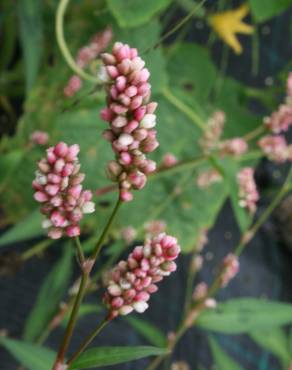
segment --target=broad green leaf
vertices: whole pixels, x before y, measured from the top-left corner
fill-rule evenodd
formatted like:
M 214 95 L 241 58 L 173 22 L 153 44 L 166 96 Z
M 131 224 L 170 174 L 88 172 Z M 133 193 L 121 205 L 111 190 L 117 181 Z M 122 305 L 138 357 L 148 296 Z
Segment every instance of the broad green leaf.
M 39 70 L 43 49 L 43 35 L 42 12 L 42 2 L 37 0 L 18 0 L 18 10 L 20 26 L 20 36 L 22 48 L 24 56 L 24 60 L 26 76 L 26 88 L 28 92 L 31 89 L 37 76 Z
M 139 346 L 135 347 L 104 347 L 92 348 L 87 350 L 78 357 L 72 364 L 69 368 L 70 370 L 83 369 L 87 369 L 95 367 L 99 367 L 112 365 L 119 364 L 151 356 L 156 356 L 163 355 L 167 353 L 167 349 L 163 348 L 159 348 L 147 346 Z
M 43 233 L 41 227 L 41 215 L 39 210 L 35 210 L 30 214 L 22 220 L 10 228 L 4 233 L 0 236 L 0 247 L 8 244 L 18 242 L 27 239 L 35 237 L 40 235 Z
M 259 22 L 263 22 L 269 19 L 270 18 L 275 16 L 292 6 L 292 1 L 290 0 L 249 0 L 249 2 L 251 9 L 252 13 L 254 16 L 256 21 Z
M 208 310 L 204 311 L 199 317 L 195 324 L 202 328 L 213 331 L 231 334 L 242 333 L 247 333 L 253 330 L 262 330 L 284 325 L 292 322 L 292 305 L 268 300 L 251 298 L 237 298 L 219 304 L 216 309 Z
M 108 7 L 116 19 L 118 23 L 121 27 L 134 27 L 145 23 L 151 20 L 151 19 L 155 14 L 164 9 L 170 4 L 171 0 L 146 0 L 148 1 L 140 0 L 107 0 Z
M 169 53 L 167 67 L 171 86 L 179 88 L 187 94 L 191 96 L 193 100 L 193 105 L 195 105 L 195 99 L 201 101 L 207 99 L 213 86 L 216 75 L 216 69 L 211 59 L 207 50 L 201 46 L 191 43 L 182 43 L 180 44 L 176 44 Z
M 151 323 L 150 323 L 145 320 L 137 318 L 138 317 L 128 316 L 130 317 L 125 317 L 125 320 L 138 332 L 152 344 L 158 347 L 166 347 L 167 343 L 166 336 L 155 326 Z
M 0 336 L 0 342 L 6 349 L 8 351 L 25 367 L 29 370 L 51 370 L 54 362 L 55 357 L 55 353 L 50 349 L 33 344 L 22 341 L 15 340 Z
M 243 370 L 243 368 L 236 363 L 220 346 L 214 338 L 209 336 L 208 339 L 209 343 L 216 366 L 216 370 Z
M 267 350 L 273 354 L 277 357 L 279 357 L 282 362 L 287 365 L 290 359 L 290 352 L 288 346 L 288 339 L 285 332 L 282 328 L 273 328 L 269 330 L 265 330 L 253 331 L 249 333 L 250 337 L 260 346 Z
M 37 340 L 40 335 L 55 313 L 68 285 L 72 270 L 72 252 L 71 245 L 65 243 L 64 247 L 64 251 L 63 255 L 46 277 L 40 289 L 34 306 L 26 322 L 23 336 L 24 340 L 29 341 Z

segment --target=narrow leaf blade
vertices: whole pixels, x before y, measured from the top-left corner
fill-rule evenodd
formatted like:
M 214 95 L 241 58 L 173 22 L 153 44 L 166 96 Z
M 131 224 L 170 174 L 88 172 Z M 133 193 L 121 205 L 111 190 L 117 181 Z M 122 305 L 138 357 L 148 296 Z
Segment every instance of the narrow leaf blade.
M 4 337 L 0 337 L 0 343 L 24 366 L 29 370 L 51 370 L 55 357 L 55 353 L 50 349 L 33 344 L 21 341 L 11 339 Z
M 38 338 L 46 325 L 52 318 L 55 312 L 67 286 L 71 275 L 72 265 L 72 253 L 69 245 L 65 245 L 65 250 L 63 255 L 50 272 L 46 278 L 39 292 L 34 306 L 26 322 L 23 337 L 25 341 L 32 341 Z
M 84 369 L 88 369 L 94 367 L 99 367 L 112 365 L 119 364 L 151 356 L 156 356 L 163 355 L 167 353 L 167 348 L 159 348 L 148 346 L 138 346 L 136 347 L 103 347 L 93 348 L 86 351 L 77 358 L 72 364 L 69 369 L 71 370 Z

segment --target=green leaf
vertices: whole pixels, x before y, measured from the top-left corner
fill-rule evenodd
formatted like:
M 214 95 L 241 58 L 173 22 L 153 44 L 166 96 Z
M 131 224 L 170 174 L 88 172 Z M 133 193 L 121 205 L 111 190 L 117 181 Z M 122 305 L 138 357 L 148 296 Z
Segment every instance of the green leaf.
M 9 153 L 5 154 L 1 154 L 0 163 L 0 171 L 1 175 L 0 182 L 0 190 L 2 190 L 6 183 L 9 179 L 20 162 L 22 158 L 22 151 L 18 149 L 16 150 L 10 151 Z
M 164 348 L 159 348 L 147 346 L 139 346 L 135 347 L 103 347 L 93 348 L 86 351 L 79 356 L 72 364 L 69 368 L 70 370 L 81 369 L 88 369 L 94 367 L 98 367 L 119 364 L 151 356 L 158 356 L 166 354 L 168 350 Z
M 33 341 L 39 338 L 40 335 L 55 313 L 67 287 L 69 282 L 72 270 L 72 250 L 70 245 L 66 244 L 64 246 L 64 251 L 63 255 L 47 276 L 40 289 L 34 306 L 26 322 L 23 337 L 25 341 Z
M 252 13 L 254 16 L 256 21 L 259 22 L 263 22 L 269 19 L 270 18 L 275 16 L 292 6 L 292 1 L 290 0 L 249 0 L 249 2 L 251 9 Z
M 54 362 L 55 357 L 55 353 L 51 350 L 47 348 L 37 345 L 25 342 L 11 339 L 4 337 L 0 337 L 0 342 L 20 363 L 29 370 L 51 370 Z
M 216 367 L 217 370 L 243 370 L 226 352 L 222 350 L 222 349 L 214 338 L 209 336 L 208 338 L 209 344 L 211 348 L 212 354 L 215 361 Z
M 207 50 L 201 46 L 191 43 L 182 43 L 180 44 L 176 44 L 170 52 L 168 56 L 168 62 L 167 67 L 171 85 L 180 89 L 191 96 L 193 100 L 198 99 L 199 101 L 204 100 L 208 97 L 213 86 L 216 75 L 216 69 L 211 59 Z
M 277 357 L 279 357 L 282 362 L 287 365 L 290 359 L 290 352 L 288 346 L 288 340 L 286 334 L 284 330 L 280 328 L 273 328 L 271 329 L 265 330 L 253 331 L 249 333 L 250 337 L 260 346 L 264 348 L 273 354 Z
M 108 7 L 111 12 L 116 19 L 118 23 L 121 27 L 134 27 L 143 24 L 147 22 L 157 13 L 163 10 L 170 4 L 171 0 L 146 0 L 148 1 L 140 0 L 107 0 Z
M 140 319 L 136 317 L 130 316 L 129 317 L 125 317 L 125 320 L 138 332 L 152 344 L 158 347 L 166 347 L 167 343 L 166 337 L 157 327 L 150 323 L 145 320 Z
M 28 91 L 32 88 L 38 73 L 41 61 L 41 58 L 43 50 L 43 35 L 42 12 L 42 2 L 37 0 L 20 0 L 18 1 L 20 28 L 20 36 L 24 59 L 26 75 L 26 90 Z
M 36 210 L 30 214 L 22 220 L 2 234 L 0 238 L 0 247 L 8 244 L 18 242 L 23 240 L 32 238 L 40 235 L 43 233 L 41 227 L 41 215 L 39 210 Z
M 224 302 L 219 304 L 216 309 L 208 310 L 204 311 L 199 317 L 196 323 L 201 328 L 217 332 L 232 334 L 249 332 L 253 330 L 258 330 L 267 329 L 287 324 L 292 322 L 292 305 L 268 300 L 251 298 L 239 298 Z

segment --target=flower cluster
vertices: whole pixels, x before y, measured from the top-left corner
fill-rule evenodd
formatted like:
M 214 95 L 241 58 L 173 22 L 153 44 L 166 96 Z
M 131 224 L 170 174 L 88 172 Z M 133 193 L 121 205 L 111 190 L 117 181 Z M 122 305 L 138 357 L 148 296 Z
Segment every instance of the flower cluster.
M 104 301 L 109 307 L 110 313 L 110 317 L 113 318 L 119 315 L 126 315 L 130 313 L 134 310 L 140 313 L 144 312 L 148 307 L 147 301 L 150 299 L 150 295 L 158 290 L 156 283 L 162 280 L 164 276 L 168 276 L 172 272 L 176 270 L 176 264 L 174 261 L 178 256 L 180 252 L 180 247 L 177 242 L 176 238 L 163 233 L 145 241 L 144 246 L 137 246 L 128 257 L 127 261 L 120 261 L 110 274 L 109 281 L 107 285 L 107 291 L 104 297 Z
M 200 172 L 196 181 L 198 187 L 202 189 L 208 188 L 211 185 L 222 181 L 222 177 L 220 173 L 217 170 L 213 169 L 210 169 Z
M 128 47 L 130 46 L 118 42 L 114 44 L 111 54 L 107 53 L 101 55 L 104 65 L 101 69 L 100 73 L 100 77 L 107 85 L 107 107 L 101 111 L 101 116 L 103 120 L 109 122 L 110 128 L 104 132 L 104 138 L 111 142 L 116 158 L 114 161 L 110 161 L 108 165 L 108 174 L 111 179 L 119 183 L 120 193 L 120 198 L 123 202 L 133 200 L 132 189 L 140 189 L 144 187 L 148 174 L 156 170 L 156 163 L 146 158 L 146 154 L 155 150 L 159 144 L 156 138 L 156 131 L 154 128 L 156 124 L 156 116 L 154 113 L 157 107 L 157 103 L 149 101 L 151 93 L 151 86 L 148 82 L 150 74 L 147 68 L 144 68 L 145 63 L 138 55 L 137 49 Z
M 254 169 L 250 167 L 246 167 L 241 169 L 237 175 L 237 180 L 239 187 L 239 199 L 240 197 L 239 205 L 243 207 L 248 209 L 248 210 L 252 215 L 256 210 L 256 204 L 259 198 L 259 196 L 256 185 L 254 179 Z
M 38 145 L 46 145 L 49 139 L 49 135 L 47 132 L 43 131 L 36 130 L 31 133 L 30 138 L 31 143 Z
M 260 147 L 264 153 L 269 159 L 278 163 L 282 163 L 288 160 L 292 161 L 292 145 L 288 145 L 284 136 L 280 135 L 269 135 L 262 137 L 258 142 L 259 147 Z
M 112 38 L 112 31 L 109 27 L 104 30 L 95 34 L 90 41 L 88 45 L 84 46 L 78 51 L 76 60 L 76 64 L 83 70 L 92 60 L 96 59 L 101 52 L 106 49 L 110 42 Z M 79 91 L 82 86 L 82 82 L 79 76 L 73 74 L 70 78 L 64 90 L 64 95 L 68 97 L 74 96 L 77 91 Z
M 223 263 L 223 272 L 221 278 L 221 285 L 222 287 L 226 287 L 230 281 L 231 280 L 236 276 L 239 270 L 239 264 L 238 257 L 231 253 L 224 258 Z
M 222 135 L 225 121 L 225 113 L 222 111 L 215 111 L 211 117 L 209 119 L 207 123 L 206 128 L 201 139 L 199 143 L 203 151 L 207 154 L 212 150 L 218 146 L 221 135 Z
M 244 139 L 240 138 L 233 138 L 224 141 L 219 144 L 219 149 L 222 156 L 227 155 L 235 156 L 239 156 L 245 153 L 248 149 L 248 145 L 246 141 Z
M 278 134 L 281 132 L 286 132 L 289 128 L 292 123 L 292 74 L 290 73 L 288 77 L 287 84 L 287 91 L 286 98 L 283 104 L 279 106 L 277 111 L 273 112 L 271 116 L 264 118 L 264 125 L 271 131 L 276 134 Z
M 46 157 L 38 162 L 38 169 L 36 172 L 36 176 L 32 184 L 35 191 L 34 197 L 36 201 L 42 203 L 41 211 L 45 216 L 42 226 L 48 230 L 48 236 L 53 239 L 61 238 L 64 231 L 68 237 L 78 236 L 80 233 L 79 223 L 82 218 L 84 213 L 90 213 L 94 212 L 94 204 L 91 200 L 92 196 L 91 192 L 87 190 L 83 190 L 81 184 L 86 176 L 80 172 L 80 165 L 78 161 L 79 146 L 76 144 L 69 146 L 65 142 L 61 142 L 53 147 L 48 148 Z

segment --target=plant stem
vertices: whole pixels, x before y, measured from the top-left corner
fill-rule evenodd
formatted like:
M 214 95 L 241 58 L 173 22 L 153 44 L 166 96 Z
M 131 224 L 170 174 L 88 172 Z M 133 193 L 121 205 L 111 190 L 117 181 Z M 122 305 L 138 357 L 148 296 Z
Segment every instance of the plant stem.
M 111 320 L 109 320 L 107 315 L 96 328 L 90 335 L 86 337 L 79 347 L 70 358 L 67 362 L 67 364 L 69 367 L 72 363 L 84 350 L 92 341 L 101 331 Z
M 162 91 L 163 96 L 170 102 L 178 109 L 183 112 L 186 116 L 190 118 L 190 119 L 196 126 L 202 130 L 204 130 L 205 126 L 204 122 L 198 114 L 196 113 L 183 102 L 173 95 L 169 89 L 165 87 Z
M 262 125 L 259 126 L 255 129 L 243 136 L 243 139 L 247 141 L 253 140 L 254 139 L 258 136 L 264 133 L 265 131 L 265 127 Z
M 103 245 L 103 243 L 111 226 L 116 215 L 121 204 L 122 203 L 120 199 L 118 199 L 111 215 L 100 237 L 90 259 L 95 261 L 97 258 Z
M 181 20 L 169 31 L 164 34 L 154 45 L 149 47 L 141 53 L 143 54 L 148 52 L 152 49 L 154 49 L 159 46 L 162 42 L 174 33 L 179 29 L 187 22 L 197 13 L 199 9 L 203 7 L 204 3 L 208 0 L 203 0 L 199 3 L 194 5 L 194 6 L 190 12 Z
M 80 241 L 79 237 L 77 235 L 74 239 L 76 245 L 78 260 L 81 266 L 84 261 L 85 261 L 85 257 L 83 251 Z
M 56 36 L 58 45 L 63 56 L 69 67 L 78 75 L 82 78 L 91 82 L 97 83 L 101 83 L 98 78 L 87 73 L 78 66 L 75 61 L 70 52 L 65 40 L 64 33 L 64 16 L 70 0 L 60 0 L 57 10 L 56 15 Z
M 92 255 L 89 259 L 91 263 L 90 268 L 83 268 L 82 271 L 81 280 L 78 292 L 75 300 L 67 327 L 65 333 L 64 337 L 58 352 L 53 370 L 57 370 L 60 365 L 63 364 L 66 353 L 69 346 L 70 342 L 77 320 L 79 308 L 83 299 L 87 286 L 91 269 L 93 268 L 106 236 L 109 230 L 116 215 L 118 210 L 121 203 L 119 198 L 108 221 L 98 241 L 94 251 Z

